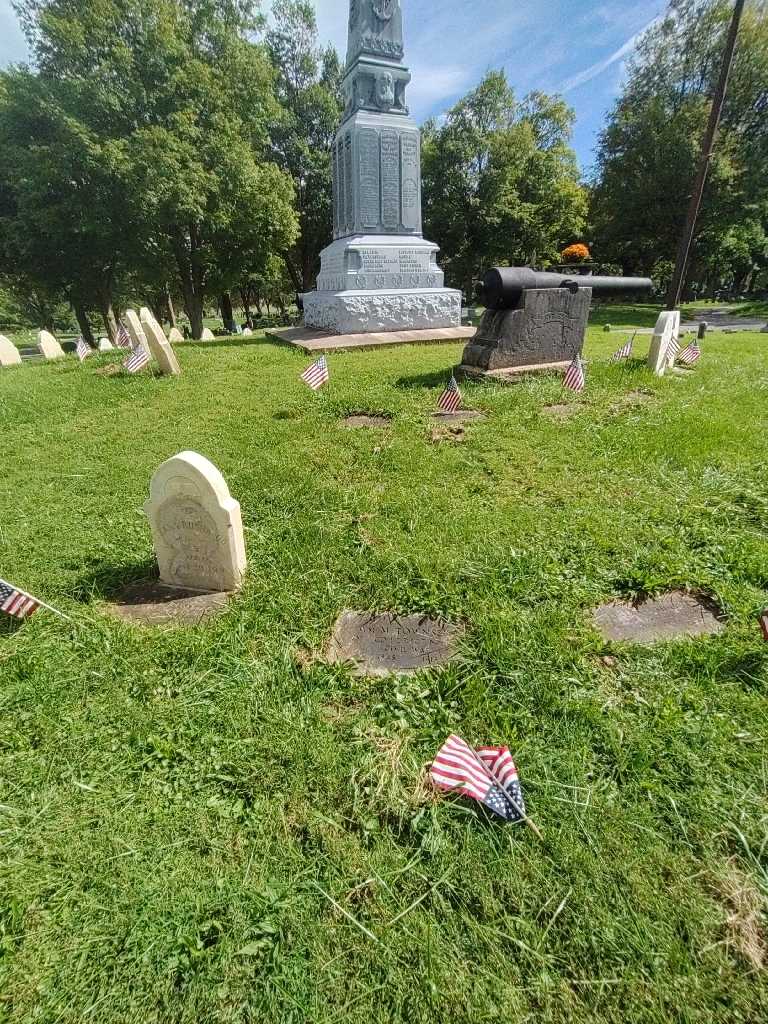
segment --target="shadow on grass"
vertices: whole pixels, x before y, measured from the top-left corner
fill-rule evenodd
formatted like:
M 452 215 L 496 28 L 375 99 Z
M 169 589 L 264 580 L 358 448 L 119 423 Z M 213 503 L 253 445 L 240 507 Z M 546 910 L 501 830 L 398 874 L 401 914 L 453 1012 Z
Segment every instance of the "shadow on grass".
M 7 636 L 12 636 L 22 628 L 24 621 L 8 615 L 4 613 L 0 613 L 0 640 Z
M 418 375 L 400 377 L 395 383 L 395 387 L 403 389 L 418 389 L 445 386 L 449 381 L 451 373 L 456 369 L 453 365 L 443 370 L 430 372 Z
M 597 302 L 591 312 L 589 322 L 592 327 L 599 327 L 608 324 L 617 327 L 631 326 L 636 327 L 654 327 L 662 307 L 655 304 L 610 304 L 602 302 Z
M 174 346 L 177 350 L 194 349 L 239 348 L 268 343 L 263 334 L 260 333 L 244 338 L 233 336 L 218 338 L 213 341 L 191 341 L 179 342 Z
M 83 604 L 88 604 L 95 598 L 113 599 L 124 593 L 126 589 L 141 582 L 157 580 L 157 568 L 153 559 L 124 565 L 116 566 L 101 562 L 93 561 L 85 567 L 85 571 L 72 590 L 72 599 Z
M 735 654 L 718 663 L 713 670 L 713 677 L 718 683 L 737 682 L 751 689 L 762 689 L 768 668 L 768 649 L 764 652 L 751 651 L 741 654 Z

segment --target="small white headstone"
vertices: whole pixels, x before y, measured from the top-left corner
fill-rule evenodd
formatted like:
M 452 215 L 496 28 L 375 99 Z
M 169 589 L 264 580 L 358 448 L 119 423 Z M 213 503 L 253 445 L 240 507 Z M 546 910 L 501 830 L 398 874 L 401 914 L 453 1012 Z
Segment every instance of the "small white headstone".
M 180 375 L 181 371 L 177 360 L 172 348 L 160 326 L 149 311 L 142 311 L 141 323 L 151 351 L 162 373 L 166 375 Z M 148 320 L 144 315 L 145 312 L 149 314 Z
M 245 546 L 239 503 L 232 498 L 223 476 L 212 463 L 197 453 L 186 451 L 175 456 L 158 467 L 151 481 L 149 501 L 144 506 L 149 519 L 162 582 L 170 586 L 203 591 L 233 591 L 241 585 L 246 566 Z
M 249 337 L 253 335 L 253 332 L 251 328 L 245 327 L 242 331 L 242 336 L 245 337 Z
M 648 367 L 658 376 L 663 376 L 668 368 L 674 364 L 675 355 L 673 342 L 679 339 L 681 319 L 680 311 L 665 311 L 660 314 L 656 324 L 648 358 Z
M 203 341 L 215 341 L 215 337 L 212 332 L 209 328 L 204 328 L 202 332 L 201 339 Z
M 134 349 L 138 346 L 142 347 L 147 353 L 151 355 L 151 351 L 139 318 L 134 310 L 129 310 L 125 311 L 124 321 L 130 337 Z
M 103 336 L 99 341 L 98 346 L 98 351 L 102 352 L 111 351 L 114 347 L 109 339 Z
M 38 335 L 38 348 L 40 352 L 46 360 L 53 360 L 63 358 L 65 354 L 56 338 L 49 332 L 45 330 L 41 330 Z
M 16 347 L 7 337 L 0 335 L 0 366 L 10 366 L 19 365 L 23 362 L 19 351 Z
M 177 327 L 172 327 L 169 333 L 168 339 L 170 343 L 175 344 L 184 342 L 184 337 L 181 331 Z

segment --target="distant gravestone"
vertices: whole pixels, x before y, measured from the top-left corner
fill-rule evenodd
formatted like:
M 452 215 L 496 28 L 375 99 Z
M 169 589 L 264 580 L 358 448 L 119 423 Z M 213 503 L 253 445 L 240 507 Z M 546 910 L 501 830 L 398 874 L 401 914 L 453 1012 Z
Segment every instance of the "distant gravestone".
M 99 341 L 98 346 L 98 351 L 103 352 L 112 351 L 114 347 L 109 339 L 103 336 Z
M 183 335 L 179 329 L 175 327 L 172 327 L 169 333 L 168 337 L 168 341 L 172 344 L 183 343 L 185 339 Z
M 142 316 L 141 323 L 152 354 L 163 374 L 177 376 L 181 375 L 181 370 L 175 354 L 162 329 L 150 313 L 148 319 Z
M 246 566 L 245 545 L 239 504 L 231 496 L 223 476 L 211 462 L 195 452 L 182 452 L 162 464 L 152 477 L 149 500 L 144 507 L 151 525 L 161 582 L 169 586 L 206 592 L 224 592 L 236 590 L 241 585 Z
M 705 599 L 680 592 L 674 592 L 658 598 L 639 603 L 614 601 L 599 608 L 592 614 L 595 625 L 606 640 L 634 642 L 640 644 L 647 644 L 689 636 L 716 634 L 725 628 L 712 603 Z
M 55 360 L 64 357 L 65 353 L 56 338 L 49 332 L 45 330 L 41 330 L 38 335 L 38 349 L 43 357 L 47 360 Z
M 655 327 L 648 358 L 648 367 L 658 376 L 663 376 L 674 363 L 675 352 L 673 342 L 677 341 L 680 333 L 681 315 L 679 311 L 665 311 L 660 314 Z
M 150 355 L 152 354 L 143 328 L 140 321 L 139 317 L 134 310 L 130 310 L 125 311 L 124 319 L 132 344 L 133 348 L 140 347 Z
M 8 367 L 22 364 L 21 353 L 11 341 L 6 337 L 0 334 L 0 366 Z
M 215 337 L 212 332 L 209 328 L 204 328 L 201 335 L 201 341 L 215 341 Z
M 456 644 L 462 632 L 460 627 L 435 619 L 414 615 L 400 617 L 393 614 L 378 614 L 347 610 L 341 614 L 336 622 L 325 660 L 332 664 L 351 664 L 358 676 L 383 678 L 392 675 L 411 674 L 419 670 L 442 666 L 451 661 L 456 656 Z
M 250 337 L 254 334 L 251 328 L 245 327 L 242 331 L 242 336 L 245 337 Z
M 768 333 L 768 323 L 766 323 L 766 325 L 761 329 L 761 333 Z

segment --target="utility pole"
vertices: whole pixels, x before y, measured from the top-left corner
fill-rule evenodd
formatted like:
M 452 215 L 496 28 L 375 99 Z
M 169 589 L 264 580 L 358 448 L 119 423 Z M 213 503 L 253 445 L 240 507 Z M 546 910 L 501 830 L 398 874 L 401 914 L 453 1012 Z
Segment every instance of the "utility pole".
M 740 25 L 746 0 L 736 0 L 735 6 L 727 40 L 720 77 L 714 98 L 708 124 L 703 143 L 700 168 L 694 185 L 685 226 L 679 248 L 674 272 L 667 296 L 667 310 L 675 310 L 680 302 L 685 284 L 691 248 L 695 235 L 699 213 L 713 155 L 715 141 L 726 97 Z

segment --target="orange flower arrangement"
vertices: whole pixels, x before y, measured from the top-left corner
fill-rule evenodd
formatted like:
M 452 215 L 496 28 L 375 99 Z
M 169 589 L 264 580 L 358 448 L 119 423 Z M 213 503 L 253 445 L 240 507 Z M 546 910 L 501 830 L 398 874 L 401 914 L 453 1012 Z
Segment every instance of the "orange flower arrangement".
M 590 260 L 591 255 L 588 247 L 580 242 L 569 246 L 561 253 L 561 258 L 564 263 L 582 263 Z

